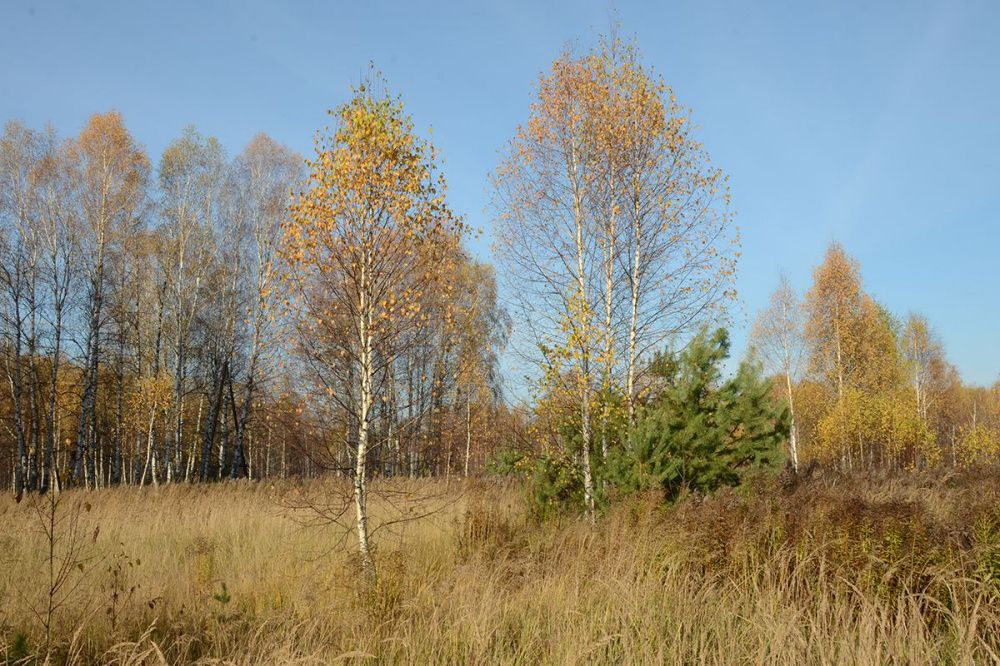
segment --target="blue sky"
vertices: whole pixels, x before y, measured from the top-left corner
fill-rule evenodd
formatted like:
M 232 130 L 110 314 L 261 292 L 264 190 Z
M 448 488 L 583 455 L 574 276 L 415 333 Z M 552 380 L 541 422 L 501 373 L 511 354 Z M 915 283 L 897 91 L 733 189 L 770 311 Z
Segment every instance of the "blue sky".
M 987 385 L 1000 377 L 1000 2 L 771 2 L 467 2 L 73 2 L 4 0 L 0 12 L 0 121 L 16 118 L 37 126 L 49 121 L 65 136 L 77 131 L 90 113 L 117 108 L 153 158 L 190 123 L 215 136 L 234 154 L 259 130 L 308 155 L 315 130 L 326 124 L 325 111 L 341 102 L 372 60 L 384 72 L 422 130 L 430 127 L 444 157 L 452 206 L 487 233 L 472 245 L 488 259 L 487 175 L 497 162 L 497 152 L 526 117 L 535 78 L 570 40 L 586 46 L 616 18 L 693 113 L 712 160 L 729 174 L 744 245 L 738 285 L 743 305 L 735 318 L 735 346 L 741 349 L 748 324 L 784 271 L 798 290 L 805 290 L 827 244 L 837 239 L 861 262 L 867 289 L 898 315 L 914 310 L 928 315 L 966 381 Z

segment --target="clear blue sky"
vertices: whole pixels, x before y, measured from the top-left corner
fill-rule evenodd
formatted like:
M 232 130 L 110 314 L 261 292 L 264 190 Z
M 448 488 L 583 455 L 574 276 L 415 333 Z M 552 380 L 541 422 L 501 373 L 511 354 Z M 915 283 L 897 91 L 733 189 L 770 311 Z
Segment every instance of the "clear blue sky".
M 154 159 L 187 124 L 218 137 L 233 154 L 260 130 L 307 155 L 316 129 L 326 124 L 325 110 L 340 103 L 372 59 L 404 99 L 419 128 L 431 127 L 444 156 L 453 207 L 487 232 L 474 249 L 488 259 L 487 179 L 499 149 L 526 115 L 535 79 L 569 40 L 587 45 L 617 17 L 625 35 L 635 34 L 645 55 L 693 111 L 708 151 L 730 177 L 744 245 L 738 285 L 744 305 L 736 317 L 735 347 L 742 348 L 747 326 L 784 270 L 802 291 L 829 241 L 838 240 L 861 262 L 867 289 L 896 313 L 919 311 L 929 316 L 967 382 L 993 383 L 1000 368 L 1000 1 L 735 2 L 687 1 L 653 2 L 331 2 L 74 2 L 5 0 L 0 6 L 0 120 L 18 118 L 38 127 L 50 120 L 64 136 L 76 132 L 91 112 L 117 108 Z

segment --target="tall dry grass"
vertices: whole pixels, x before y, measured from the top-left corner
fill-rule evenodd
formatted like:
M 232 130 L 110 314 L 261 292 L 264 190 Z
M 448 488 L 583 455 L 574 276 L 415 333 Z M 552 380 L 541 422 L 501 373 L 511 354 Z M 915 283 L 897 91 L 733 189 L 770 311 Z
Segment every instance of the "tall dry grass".
M 1000 662 L 1000 485 L 987 474 L 945 479 L 813 480 L 785 486 L 765 480 L 708 498 L 688 498 L 672 509 L 649 497 L 620 501 L 594 527 L 571 517 L 543 524 L 531 523 L 519 488 L 479 483 L 383 486 L 398 507 L 405 495 L 436 495 L 430 515 L 388 528 L 378 535 L 379 580 L 373 587 L 355 576 L 354 542 L 338 528 L 303 525 L 306 515 L 291 507 L 334 488 L 333 484 L 246 484 L 118 489 L 66 497 L 93 507 L 79 515 L 88 542 L 78 587 L 58 615 L 53 663 L 222 663 L 245 664 L 394 663 L 955 664 Z M 0 511 L 3 553 L 0 557 L 0 638 L 8 656 L 39 657 L 43 640 L 33 609 L 44 599 L 44 548 L 32 508 L 5 500 Z M 116 623 L 110 620 L 113 590 L 140 585 L 126 600 L 121 593 Z M 396 515 L 391 507 L 375 502 L 375 513 Z M 124 562 L 127 573 L 114 580 L 114 564 Z

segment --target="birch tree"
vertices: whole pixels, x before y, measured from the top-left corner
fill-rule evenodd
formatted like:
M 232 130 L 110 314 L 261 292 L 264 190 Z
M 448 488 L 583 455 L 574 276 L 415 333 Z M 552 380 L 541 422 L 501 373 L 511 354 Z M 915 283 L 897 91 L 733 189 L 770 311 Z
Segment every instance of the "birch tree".
M 302 177 L 302 158 L 261 133 L 253 138 L 234 163 L 226 190 L 230 202 L 228 223 L 233 225 L 239 270 L 240 315 L 245 351 L 245 368 L 242 378 L 242 393 L 235 427 L 232 465 L 229 475 L 234 478 L 245 474 L 245 444 L 254 401 L 264 384 L 268 361 L 272 359 L 278 334 L 275 309 L 280 266 L 278 255 L 282 224 L 287 214 L 291 193 Z
M 726 322 L 728 306 L 736 299 L 734 283 L 739 243 L 738 233 L 734 226 L 726 175 L 714 165 L 696 136 L 691 111 L 680 104 L 662 79 L 642 66 L 634 47 L 620 47 L 618 118 L 623 127 L 622 167 L 618 173 L 622 215 L 628 232 L 621 255 L 628 306 L 625 340 L 625 389 L 629 424 L 633 423 L 642 380 L 651 353 L 672 339 L 682 338 L 706 325 Z
M 310 161 L 307 189 L 295 200 L 285 236 L 289 283 L 298 300 L 297 343 L 311 375 L 328 399 L 347 415 L 348 427 L 342 439 L 352 457 L 354 523 L 362 566 L 370 577 L 375 572 L 370 546 L 367 479 L 374 405 L 385 393 L 385 371 L 401 353 L 406 332 L 422 323 L 421 296 L 429 289 L 446 289 L 446 285 L 435 284 L 435 275 L 460 239 L 464 227 L 445 206 L 443 180 L 435 168 L 435 152 L 430 144 L 418 138 L 398 99 L 375 92 L 370 84 L 359 87 L 351 99 L 331 113 L 337 125 L 332 134 L 319 134 L 314 159 Z
M 812 287 L 806 295 L 805 304 L 806 318 L 805 333 L 808 346 L 810 370 L 833 390 L 839 401 L 848 387 L 874 391 L 891 387 L 899 378 L 900 359 L 894 322 L 890 313 L 863 290 L 859 263 L 848 256 L 840 244 L 834 243 L 827 250 L 823 263 L 814 270 Z
M 65 329 L 69 312 L 71 290 L 75 287 L 78 268 L 78 219 L 72 205 L 73 184 L 69 179 L 65 151 L 59 146 L 54 134 L 50 131 L 47 135 L 44 158 L 38 172 L 41 210 L 39 229 L 43 247 L 44 281 L 46 286 L 48 306 L 49 349 L 48 356 L 49 373 L 45 406 L 45 443 L 39 487 L 40 492 L 47 492 L 57 479 L 56 463 L 57 435 L 56 425 L 59 419 L 59 385 L 63 361 Z
M 485 418 L 477 418 L 477 412 L 488 410 L 499 401 L 502 390 L 499 369 L 499 357 L 506 343 L 510 325 L 506 312 L 499 305 L 494 271 L 490 266 L 467 260 L 459 266 L 457 277 L 459 292 L 456 296 L 456 313 L 457 357 L 455 365 L 455 409 L 464 412 L 464 447 L 463 476 L 469 477 L 475 426 L 477 419 L 481 424 Z
M 108 262 L 126 230 L 133 224 L 144 203 L 149 172 L 149 161 L 145 153 L 128 132 L 119 113 L 93 115 L 76 140 L 69 145 L 68 154 L 72 177 L 77 184 L 76 196 L 83 232 L 81 236 L 85 261 L 84 272 L 86 301 L 81 406 L 72 466 L 72 477 L 75 482 L 96 483 L 95 457 L 98 440 L 98 370 L 101 362 L 104 325 L 107 315 L 105 308 L 108 291 Z
M 205 138 L 192 128 L 187 128 L 183 135 L 166 148 L 160 162 L 159 173 L 162 202 L 165 274 L 170 295 L 169 310 L 172 327 L 173 376 L 174 380 L 172 445 L 165 456 L 167 482 L 171 481 L 180 464 L 185 425 L 185 408 L 188 385 L 188 369 L 191 329 L 205 294 L 203 281 L 214 254 L 213 233 L 226 166 L 222 147 L 215 138 Z
M 584 62 L 566 51 L 539 80 L 537 101 L 533 104 L 527 124 L 519 128 L 493 178 L 495 193 L 497 249 L 509 279 L 515 310 L 532 342 L 531 347 L 542 351 L 542 357 L 531 354 L 535 362 L 549 367 L 548 379 L 567 383 L 565 390 L 576 395 L 580 427 L 580 466 L 584 487 L 584 501 L 587 514 L 593 516 L 595 501 L 594 475 L 592 465 L 592 406 L 594 399 L 594 363 L 599 360 L 598 329 L 595 324 L 594 289 L 594 267 L 597 248 L 591 202 L 598 173 L 592 138 L 587 125 L 594 90 L 593 79 Z M 568 361 L 567 371 L 551 357 L 554 350 L 557 356 Z
M 910 314 L 902 335 L 902 354 L 907 363 L 913 390 L 915 394 L 917 413 L 922 421 L 927 422 L 930 409 L 931 397 L 937 387 L 944 366 L 942 345 L 931 329 L 926 317 L 918 314 Z
M 3 298 L 0 302 L 0 321 L 3 333 L 3 361 L 12 412 L 12 426 L 15 443 L 14 492 L 18 497 L 27 489 L 34 489 L 37 475 L 39 442 L 37 351 L 41 257 L 38 228 L 39 216 L 37 172 L 41 158 L 41 137 L 19 123 L 7 123 L 0 141 L 0 268 L 0 286 Z
M 772 293 L 767 308 L 758 315 L 751 332 L 751 343 L 757 355 L 771 373 L 779 375 L 784 384 L 785 396 L 789 409 L 789 455 L 793 468 L 797 473 L 799 466 L 798 436 L 793 386 L 798 380 L 805 351 L 803 332 L 804 320 L 801 304 L 786 277 L 782 275 L 777 289 Z

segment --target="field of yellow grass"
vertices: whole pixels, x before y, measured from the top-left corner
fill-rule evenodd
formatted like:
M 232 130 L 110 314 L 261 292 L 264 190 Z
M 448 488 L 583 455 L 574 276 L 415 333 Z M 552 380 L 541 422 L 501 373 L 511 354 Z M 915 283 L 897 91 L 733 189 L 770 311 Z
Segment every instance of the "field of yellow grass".
M 669 509 L 652 496 L 618 501 L 593 525 L 570 516 L 543 523 L 533 521 L 521 487 L 477 482 L 375 483 L 386 499 L 372 499 L 374 515 L 418 517 L 376 531 L 377 583 L 359 577 L 352 536 L 303 506 L 342 490 L 338 481 L 244 483 L 64 493 L 60 499 L 53 571 L 66 573 L 48 613 L 50 579 L 45 501 L 0 502 L 0 656 L 10 663 L 183 664 L 467 663 L 870 664 L 1000 663 L 1000 484 L 984 473 L 940 479 L 816 480 L 786 485 L 766 479 L 707 498 L 689 497 Z

